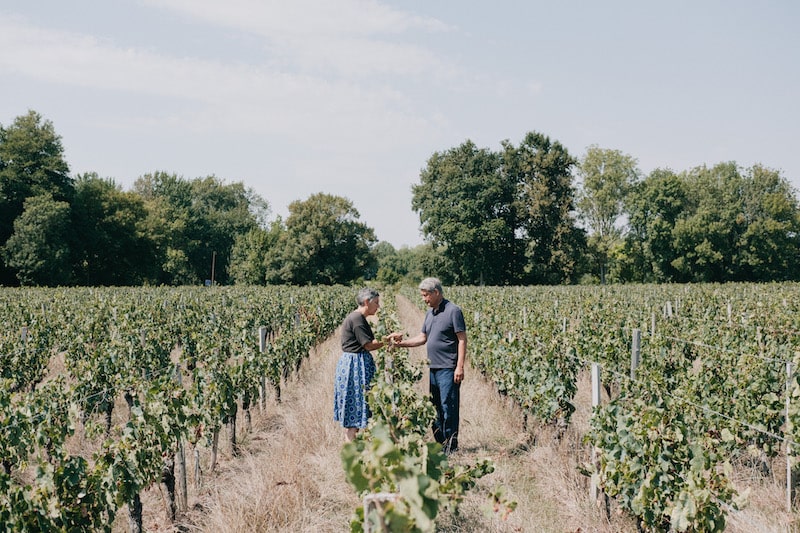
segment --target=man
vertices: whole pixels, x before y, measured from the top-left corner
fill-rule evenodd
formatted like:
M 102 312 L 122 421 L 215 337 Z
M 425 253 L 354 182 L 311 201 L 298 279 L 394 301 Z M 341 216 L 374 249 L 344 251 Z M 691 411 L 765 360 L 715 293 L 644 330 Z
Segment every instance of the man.
M 443 446 L 445 453 L 450 454 L 458 449 L 460 386 L 463 380 L 467 345 L 466 326 L 461 308 L 444 298 L 441 282 L 436 278 L 426 278 L 419 285 L 421 296 L 430 309 L 427 311 L 421 331 L 418 335 L 396 343 L 397 347 L 415 347 L 426 344 L 430 370 L 430 392 L 438 415 L 433 427 L 434 438 Z

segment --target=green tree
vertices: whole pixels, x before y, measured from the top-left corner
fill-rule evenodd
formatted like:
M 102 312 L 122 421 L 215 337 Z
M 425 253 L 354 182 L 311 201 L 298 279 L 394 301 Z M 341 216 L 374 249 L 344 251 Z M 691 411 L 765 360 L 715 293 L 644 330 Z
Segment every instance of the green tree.
M 412 248 L 401 248 L 398 253 L 402 260 L 409 265 L 407 274 L 405 279 L 411 284 L 415 285 L 425 277 L 433 276 L 438 277 L 445 285 L 452 285 L 456 283 L 455 278 L 452 273 L 456 271 L 452 260 L 444 247 L 436 247 L 430 243 L 426 243 Z
M 241 183 L 225 184 L 213 176 L 189 180 L 165 173 L 160 172 L 143 176 L 136 181 L 134 189 L 143 199 L 148 212 L 146 224 L 147 232 L 152 238 L 161 267 L 158 283 L 171 284 L 195 284 L 211 277 L 213 268 L 215 282 L 224 284 L 229 282 L 228 265 L 236 237 L 245 234 L 258 226 L 267 204 Z
M 634 186 L 626 197 L 626 210 L 629 221 L 629 230 L 625 240 L 625 261 L 618 260 L 616 276 L 619 280 L 638 282 L 677 282 L 681 275 L 673 265 L 677 257 L 673 233 L 676 224 L 687 208 L 688 200 L 685 182 L 673 171 L 666 169 L 655 169 L 645 179 Z
M 205 273 L 210 273 L 209 267 L 211 259 L 215 254 L 215 281 L 225 285 L 229 280 L 228 266 L 233 246 L 237 236 L 248 233 L 252 229 L 258 227 L 258 220 L 251 208 L 255 201 L 265 204 L 252 191 L 247 189 L 241 182 L 225 184 L 212 175 L 206 178 L 191 180 L 192 203 L 190 212 L 196 246 L 185 250 L 196 274 L 201 277 Z
M 515 201 L 517 187 L 513 177 L 502 172 L 500 157 L 487 149 L 479 149 L 469 139 L 458 147 L 432 155 L 420 175 L 420 183 L 412 187 L 412 208 L 419 213 L 422 231 L 427 241 L 435 248 L 443 247 L 453 267 L 452 275 L 454 283 L 467 284 L 502 284 L 515 281 L 523 263 L 523 242 L 517 239 L 516 231 L 518 226 Z
M 611 252 L 622 245 L 622 229 L 619 225 L 619 220 L 624 212 L 625 197 L 638 180 L 639 173 L 636 160 L 618 150 L 602 149 L 595 145 L 591 145 L 581 160 L 577 169 L 582 185 L 576 203 L 579 212 L 589 231 L 588 247 L 595 259 L 599 272 L 601 283 L 605 283 L 607 265 Z
M 390 285 L 398 283 L 402 277 L 406 274 L 406 266 L 401 263 L 396 249 L 392 244 L 386 241 L 380 241 L 371 249 L 376 261 L 375 266 L 376 270 L 374 278 L 383 284 Z
M 7 264 L 16 271 L 16 275 L 20 284 L 26 286 L 60 286 L 69 284 L 71 276 L 71 262 L 68 241 L 70 230 L 70 207 L 67 202 L 54 200 L 49 193 L 27 198 L 24 203 L 23 213 L 14 220 L 14 231 L 3 247 L 3 256 Z
M 741 193 L 742 180 L 735 162 L 719 163 L 711 168 L 703 166 L 691 170 L 683 175 L 687 191 L 687 209 L 677 221 L 673 230 L 676 256 L 672 263 L 679 273 L 679 282 L 721 282 L 736 279 L 735 248 L 746 227 L 745 221 L 742 216 L 743 200 Z
M 143 200 L 134 192 L 124 192 L 113 180 L 99 178 L 95 172 L 77 176 L 75 184 L 75 196 L 71 207 L 72 217 L 72 229 L 70 243 L 74 265 L 73 269 L 76 283 L 87 285 L 138 285 L 146 281 L 156 281 L 158 274 L 153 243 L 144 232 L 144 225 L 147 215 Z
M 264 285 L 266 281 L 267 269 L 270 255 L 275 253 L 277 244 L 283 231 L 282 221 L 278 219 L 267 229 L 256 227 L 246 233 L 237 235 L 231 251 L 231 259 L 229 268 L 231 281 L 237 284 L 246 285 Z
M 551 141 L 546 135 L 530 131 L 517 148 L 508 141 L 503 141 L 502 163 L 507 180 L 517 184 L 516 207 L 513 211 L 517 212 L 521 223 L 520 228 L 515 234 L 520 234 L 525 239 L 527 260 L 525 267 L 523 282 L 537 284 L 557 284 L 575 281 L 585 246 L 585 232 L 576 226 L 573 214 L 574 208 L 574 193 L 571 170 L 577 162 L 560 143 Z
M 279 239 L 276 253 L 270 258 L 266 276 L 268 283 L 315 284 L 348 284 L 366 276 L 374 267 L 375 258 L 370 249 L 376 242 L 374 230 L 358 220 L 360 215 L 348 199 L 323 193 L 317 193 L 302 201 L 294 201 L 288 206 L 289 214 L 286 220 L 286 226 Z
M 186 249 L 196 249 L 199 245 L 192 231 L 191 207 L 192 203 L 191 188 L 189 182 L 173 174 L 158 172 L 139 177 L 134 184 L 134 191 L 143 199 L 147 212 L 147 217 L 144 224 L 146 232 L 154 244 L 156 261 L 159 266 L 159 271 L 156 283 L 172 285 L 196 284 L 209 275 L 197 276 L 193 270 Z
M 790 184 L 777 172 L 758 165 L 744 171 L 732 161 L 711 167 L 701 166 L 679 174 L 669 170 L 656 170 L 634 188 L 627 198 L 627 209 L 630 225 L 617 275 L 623 280 L 645 282 L 703 282 L 796 280 L 800 278 L 796 258 L 800 249 L 800 232 L 798 203 Z
M 406 246 L 396 249 L 388 242 L 382 242 L 372 248 L 377 260 L 377 281 L 388 285 L 401 283 L 415 286 L 422 279 L 429 276 L 436 276 L 441 278 L 444 283 L 450 284 L 455 282 L 450 274 L 454 269 L 451 267 L 443 248 L 435 248 L 429 243 L 411 247 Z
M 798 202 L 790 185 L 778 172 L 756 164 L 743 177 L 744 182 L 741 189 L 742 203 L 742 214 L 746 227 L 740 236 L 736 246 L 737 279 L 743 281 L 780 281 L 800 279 L 800 266 L 797 259 L 800 255 L 800 213 Z
M 69 175 L 69 168 L 63 156 L 63 145 L 51 122 L 43 120 L 42 116 L 34 111 L 30 111 L 25 115 L 17 117 L 9 127 L 0 127 L 0 246 L 6 242 L 14 230 L 14 222 L 23 212 L 25 200 L 30 197 L 48 193 L 56 201 L 71 201 L 73 189 L 72 181 Z M 0 265 L 0 284 L 9 284 L 15 281 L 14 271 L 6 265 Z

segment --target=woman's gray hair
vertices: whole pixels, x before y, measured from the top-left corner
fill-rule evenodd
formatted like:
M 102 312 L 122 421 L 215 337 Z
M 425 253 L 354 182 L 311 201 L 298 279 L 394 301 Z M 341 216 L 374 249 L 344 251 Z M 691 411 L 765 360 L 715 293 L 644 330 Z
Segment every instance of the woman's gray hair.
M 379 293 L 375 289 L 369 288 L 362 288 L 358 293 L 356 298 L 358 306 L 361 306 L 374 299 L 378 297 Z
M 437 291 L 441 295 L 443 295 L 443 290 L 441 282 L 438 278 L 433 277 L 429 277 L 422 280 L 418 286 L 419 290 L 427 292 Z

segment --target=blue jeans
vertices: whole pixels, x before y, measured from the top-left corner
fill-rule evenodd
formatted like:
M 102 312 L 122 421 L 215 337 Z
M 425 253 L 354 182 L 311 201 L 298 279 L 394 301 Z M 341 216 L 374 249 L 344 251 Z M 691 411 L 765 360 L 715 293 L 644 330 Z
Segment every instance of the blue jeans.
M 436 409 L 437 417 L 433 425 L 433 434 L 436 442 L 442 444 L 446 452 L 455 451 L 458 447 L 460 385 L 454 382 L 454 368 L 444 368 L 442 369 L 430 369 L 430 391 L 433 403 Z

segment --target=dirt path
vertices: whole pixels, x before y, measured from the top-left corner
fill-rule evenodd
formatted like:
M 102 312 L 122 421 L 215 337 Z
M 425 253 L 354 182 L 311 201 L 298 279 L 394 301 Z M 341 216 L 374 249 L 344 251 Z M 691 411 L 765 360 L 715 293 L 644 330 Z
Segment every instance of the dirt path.
M 233 459 L 227 458 L 220 465 L 220 474 L 197 502 L 197 512 L 193 513 L 191 530 L 210 532 L 348 532 L 350 517 L 360 501 L 346 482 L 339 454 L 344 438 L 342 430 L 333 420 L 333 380 L 336 362 L 341 352 L 338 332 L 313 350 L 296 375 L 283 385 L 280 404 L 273 397 L 268 403 L 265 416 L 254 413 L 254 434 L 243 442 L 244 456 Z

